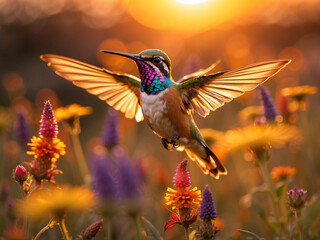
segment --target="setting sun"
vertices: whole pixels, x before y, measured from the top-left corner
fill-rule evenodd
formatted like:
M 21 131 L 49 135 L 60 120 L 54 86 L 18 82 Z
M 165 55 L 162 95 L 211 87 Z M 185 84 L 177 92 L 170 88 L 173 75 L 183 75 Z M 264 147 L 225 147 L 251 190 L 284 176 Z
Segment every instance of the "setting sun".
M 205 2 L 208 0 L 174 0 L 183 4 L 196 4 Z

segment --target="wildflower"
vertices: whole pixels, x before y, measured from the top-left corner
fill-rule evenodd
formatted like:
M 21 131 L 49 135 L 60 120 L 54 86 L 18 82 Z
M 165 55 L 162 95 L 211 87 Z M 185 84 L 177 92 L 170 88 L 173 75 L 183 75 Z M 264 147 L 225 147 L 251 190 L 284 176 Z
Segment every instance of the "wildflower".
M 104 215 L 109 216 L 114 214 L 116 209 L 117 202 L 116 201 L 117 191 L 115 183 L 113 178 L 111 174 L 111 170 L 109 165 L 107 162 L 108 159 L 102 158 L 104 157 L 98 155 L 94 155 L 92 159 L 92 175 L 93 183 L 92 185 L 93 191 L 97 200 L 97 206 L 98 210 L 102 212 Z
M 299 134 L 299 133 L 296 127 L 282 124 L 272 125 L 267 124 L 265 125 L 253 125 L 246 127 L 228 131 L 222 139 L 217 143 L 220 147 L 224 147 L 228 153 L 237 150 L 245 148 L 249 148 L 256 153 L 265 152 L 270 146 L 277 147 L 281 147 L 284 143 L 289 142 L 295 139 Z
M 165 198 L 165 204 L 171 207 L 172 210 L 177 210 L 178 214 L 179 214 L 178 218 L 180 223 L 186 228 L 195 221 L 198 213 L 198 210 L 201 199 L 201 191 L 195 187 L 191 189 L 191 183 L 189 174 L 186 168 L 187 164 L 187 160 L 185 160 L 180 163 L 176 169 L 176 172 L 173 181 L 175 189 L 167 187 L 167 192 Z
M 287 201 L 290 208 L 291 209 L 294 211 L 298 210 L 304 207 L 306 200 L 307 195 L 307 191 L 306 191 L 302 189 L 298 189 L 295 185 L 295 187 L 287 192 Z
M 58 133 L 58 128 L 57 123 L 53 114 L 52 108 L 50 103 L 48 100 L 45 104 L 42 116 L 40 122 L 39 137 L 33 136 L 30 143 L 27 144 L 30 146 L 30 151 L 26 151 L 28 155 L 34 155 L 34 159 L 32 163 L 27 163 L 29 166 L 31 175 L 39 182 L 44 180 L 54 182 L 53 177 L 54 174 L 61 173 L 61 171 L 57 169 L 55 163 L 60 156 L 65 154 L 65 144 L 57 137 Z
M 214 227 L 214 221 L 213 221 L 217 216 L 215 207 L 211 192 L 208 186 L 205 186 L 205 188 L 203 192 L 201 204 L 200 209 L 200 213 L 199 215 L 202 220 L 200 223 L 198 231 L 198 235 L 200 236 L 200 239 L 213 239 L 217 232 L 215 228 Z
M 261 116 L 261 107 L 259 106 L 249 106 L 241 110 L 238 114 L 239 119 L 242 121 L 250 121 L 248 120 L 254 121 L 256 119 Z
M 110 108 L 107 113 L 107 114 L 104 127 L 102 133 L 101 137 L 101 141 L 104 146 L 108 148 L 111 148 L 119 144 L 119 138 L 117 126 L 118 112 L 111 108 Z
M 141 209 L 141 202 L 142 198 L 141 193 L 139 186 L 138 176 L 137 169 L 133 167 L 133 165 L 129 162 L 128 158 L 125 154 L 117 155 L 118 167 L 117 179 L 118 183 L 118 191 L 120 199 L 124 204 L 127 211 L 129 215 L 136 216 Z
M 296 106 L 296 109 L 301 109 L 299 110 L 304 111 L 306 108 L 306 104 L 305 100 L 307 96 L 315 94 L 317 91 L 317 87 L 306 85 L 302 86 L 298 86 L 289 88 L 285 88 L 281 90 L 282 95 L 286 97 L 290 97 L 293 99 Z
M 95 237 L 102 227 L 103 221 L 103 219 L 100 219 L 84 229 L 81 235 L 81 239 L 84 240 L 90 240 L 95 238 Z
M 47 189 L 42 188 L 37 190 L 31 194 L 29 198 L 19 202 L 16 208 L 17 213 L 32 219 L 38 219 L 50 215 L 57 218 L 58 220 L 63 218 L 66 213 L 70 211 L 84 211 L 88 209 L 93 206 L 94 202 L 94 196 L 92 192 L 87 189 L 82 187 L 77 187 L 63 186 L 60 188 L 54 187 Z
M 53 163 L 57 161 L 57 159 L 59 159 L 61 155 L 65 155 L 65 145 L 61 140 L 57 138 L 53 138 L 51 141 L 47 141 L 46 139 L 39 137 L 32 136 L 34 137 L 31 139 L 31 143 L 27 143 L 30 147 L 31 151 L 26 152 L 29 155 L 34 155 L 35 159 L 39 159 L 45 157 L 50 158 Z
M 17 122 L 15 128 L 15 136 L 17 141 L 21 146 L 25 146 L 30 138 L 30 130 L 25 116 L 23 112 L 21 111 L 20 110 L 17 114 Z
M 269 122 L 273 122 L 276 120 L 276 116 L 278 115 L 274 105 L 274 103 L 268 91 L 264 86 L 261 85 L 258 87 L 259 91 L 259 95 L 262 108 L 262 115 L 264 119 L 264 121 Z
M 211 143 L 212 143 L 218 140 L 222 137 L 223 137 L 224 133 L 220 131 L 209 128 L 202 128 L 204 129 L 200 129 L 200 132 L 203 137 L 208 144 L 211 145 Z
M 58 122 L 65 122 L 71 132 L 71 133 L 78 134 L 81 132 L 79 120 L 81 116 L 83 116 L 88 115 L 92 113 L 92 108 L 90 107 L 84 107 L 77 104 L 73 104 L 65 107 L 62 107 L 55 109 L 55 116 Z
M 186 168 L 187 164 L 187 160 L 183 160 L 178 166 L 176 170 L 175 176 L 174 176 L 173 180 L 174 186 L 176 189 L 181 188 L 185 188 L 190 186 L 191 184 L 191 182 L 189 174 Z
M 199 216 L 204 220 L 211 220 L 216 218 L 217 216 L 214 203 L 212 196 L 212 194 L 207 184 L 203 192 L 201 204 L 200 208 L 200 212 Z
M 296 174 L 296 170 L 297 169 L 289 166 L 277 166 L 272 169 L 270 175 L 272 179 L 275 179 L 284 180 Z
M 26 169 L 23 166 L 19 165 L 18 165 L 13 172 L 13 177 L 15 180 L 17 182 L 21 184 L 23 184 L 25 180 L 26 181 L 28 177 L 28 173 Z
M 46 101 L 45 104 L 41 118 L 40 122 L 39 137 L 41 138 L 50 139 L 57 138 L 58 132 L 58 128 L 57 123 L 53 114 L 53 111 L 51 105 L 49 101 Z

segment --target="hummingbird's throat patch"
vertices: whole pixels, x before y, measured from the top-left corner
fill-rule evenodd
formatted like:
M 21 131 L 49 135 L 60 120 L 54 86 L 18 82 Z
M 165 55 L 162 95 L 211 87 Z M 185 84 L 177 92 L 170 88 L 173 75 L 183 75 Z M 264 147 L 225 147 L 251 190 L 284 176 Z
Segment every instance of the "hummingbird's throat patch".
M 141 78 L 141 92 L 145 92 L 148 94 L 155 94 L 159 92 L 160 91 L 162 91 L 171 86 L 171 82 L 166 76 L 162 75 L 158 68 L 154 66 L 155 65 L 151 66 L 148 64 L 143 62 L 137 61 L 137 63 Z

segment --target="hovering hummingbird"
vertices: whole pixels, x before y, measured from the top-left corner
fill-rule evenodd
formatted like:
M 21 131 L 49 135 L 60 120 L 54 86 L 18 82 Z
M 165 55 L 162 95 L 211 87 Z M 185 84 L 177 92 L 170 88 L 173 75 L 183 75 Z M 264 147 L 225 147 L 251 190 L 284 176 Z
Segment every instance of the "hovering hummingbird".
M 218 61 L 207 68 L 185 76 L 175 82 L 171 75 L 171 61 L 165 52 L 157 49 L 149 49 L 136 54 L 131 54 L 113 51 L 101 50 L 105 53 L 119 55 L 132 59 L 136 64 L 140 74 L 140 78 L 124 73 L 120 74 L 66 57 L 55 55 L 42 55 L 41 59 L 46 62 L 57 74 L 76 85 L 97 96 L 114 108 L 124 113 L 127 118 L 135 118 L 139 122 L 145 119 L 150 128 L 160 137 L 164 147 L 169 150 L 175 149 L 179 151 L 185 151 L 190 158 L 196 162 L 203 172 L 218 179 L 220 175 L 227 175 L 227 170 L 217 157 L 209 148 L 200 133 L 191 115 L 195 112 L 204 118 L 211 112 L 247 91 L 252 90 L 277 73 L 288 64 L 291 60 L 279 60 L 264 62 L 233 70 L 208 74 L 218 63 Z

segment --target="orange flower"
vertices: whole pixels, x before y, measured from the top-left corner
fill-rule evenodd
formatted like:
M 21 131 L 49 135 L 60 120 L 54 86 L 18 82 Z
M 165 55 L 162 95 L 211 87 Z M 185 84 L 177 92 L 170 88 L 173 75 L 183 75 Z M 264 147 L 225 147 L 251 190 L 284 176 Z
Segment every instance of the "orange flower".
M 31 151 L 27 151 L 28 156 L 29 155 L 34 155 L 36 159 L 48 155 L 53 163 L 57 161 L 58 158 L 59 160 L 60 155 L 64 155 L 66 153 L 65 150 L 66 145 L 58 138 L 52 138 L 51 141 L 47 141 L 46 139 L 34 136 L 31 140 L 31 143 L 27 143 L 30 147 Z
M 167 188 L 167 192 L 165 198 L 165 204 L 171 206 L 172 210 L 184 208 L 189 208 L 195 210 L 198 208 L 201 201 L 201 191 L 196 188 L 198 187 L 193 187 L 195 188 L 191 189 L 188 187 L 184 188 L 179 188 L 176 190 L 171 188 Z
M 279 167 L 274 167 L 271 172 L 270 175 L 272 179 L 277 179 L 284 180 L 296 174 L 296 170 L 297 169 L 289 166 L 277 166 Z

